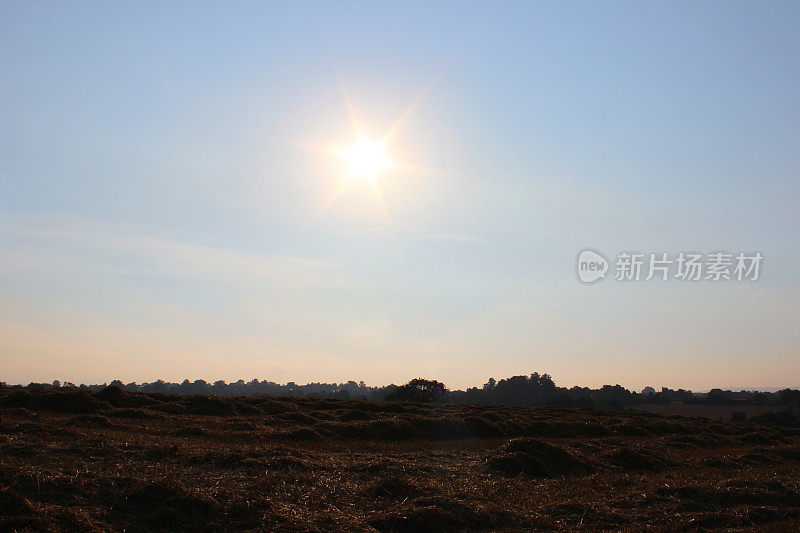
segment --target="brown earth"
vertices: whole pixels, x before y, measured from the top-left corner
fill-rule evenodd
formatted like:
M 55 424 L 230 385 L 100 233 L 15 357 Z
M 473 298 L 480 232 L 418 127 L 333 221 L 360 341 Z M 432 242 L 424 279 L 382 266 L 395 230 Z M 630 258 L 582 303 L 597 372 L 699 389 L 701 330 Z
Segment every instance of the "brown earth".
M 0 392 L 0 530 L 111 530 L 430 531 L 621 530 L 625 531 L 728 530 L 791 531 L 800 529 L 800 430 L 652 414 L 571 409 L 444 405 L 260 398 L 180 397 L 107 390 L 94 394 L 78 391 Z
M 666 415 L 670 416 L 675 415 L 695 417 L 705 417 L 730 421 L 735 413 L 741 413 L 748 419 L 766 413 L 776 413 L 786 408 L 780 405 L 718 405 L 696 404 L 686 404 L 682 402 L 673 402 L 669 404 L 638 404 L 628 407 L 632 411 L 636 411 L 653 413 Z

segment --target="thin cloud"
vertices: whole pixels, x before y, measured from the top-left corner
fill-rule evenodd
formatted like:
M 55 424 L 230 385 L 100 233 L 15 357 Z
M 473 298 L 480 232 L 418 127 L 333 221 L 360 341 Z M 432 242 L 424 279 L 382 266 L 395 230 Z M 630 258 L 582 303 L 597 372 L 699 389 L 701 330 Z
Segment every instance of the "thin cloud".
M 213 282 L 270 284 L 288 288 L 297 288 L 322 285 L 343 286 L 349 283 L 336 272 L 340 266 L 336 263 L 292 256 L 271 256 L 250 252 L 206 246 L 144 235 L 126 228 L 110 227 L 95 220 L 67 217 L 15 217 L 4 217 L 7 223 L 0 227 L 0 257 L 8 270 L 27 272 L 32 270 L 75 269 L 142 273 Z

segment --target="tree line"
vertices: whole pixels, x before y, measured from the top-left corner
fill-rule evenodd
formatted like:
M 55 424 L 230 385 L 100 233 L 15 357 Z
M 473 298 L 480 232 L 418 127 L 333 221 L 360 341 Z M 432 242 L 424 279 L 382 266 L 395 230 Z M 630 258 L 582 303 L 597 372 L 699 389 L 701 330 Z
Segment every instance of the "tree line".
M 70 382 L 35 383 L 9 386 L 0 381 L 0 388 L 24 388 L 31 390 L 61 388 L 98 391 L 108 386 L 116 386 L 125 391 L 182 395 L 262 396 L 308 398 L 356 399 L 378 401 L 387 400 L 521 406 L 547 405 L 560 407 L 621 409 L 628 405 L 679 402 L 694 404 L 758 405 L 782 405 L 800 412 L 800 390 L 787 389 L 776 392 L 738 391 L 714 389 L 704 394 L 682 389 L 673 390 L 665 387 L 658 391 L 649 386 L 639 392 L 631 391 L 619 385 L 605 385 L 597 389 L 575 386 L 569 388 L 557 386 L 550 375 L 535 373 L 528 375 L 519 375 L 499 380 L 491 378 L 480 387 L 472 387 L 465 390 L 449 390 L 440 381 L 417 378 L 401 386 L 391 385 L 376 387 L 367 385 L 362 381 L 349 381 L 342 383 L 311 383 L 300 385 L 294 382 L 283 384 L 265 380 L 238 381 L 230 383 L 220 380 L 210 383 L 200 379 L 175 383 L 159 380 L 149 383 L 127 383 L 117 380 L 108 383 L 88 385 L 76 385 Z

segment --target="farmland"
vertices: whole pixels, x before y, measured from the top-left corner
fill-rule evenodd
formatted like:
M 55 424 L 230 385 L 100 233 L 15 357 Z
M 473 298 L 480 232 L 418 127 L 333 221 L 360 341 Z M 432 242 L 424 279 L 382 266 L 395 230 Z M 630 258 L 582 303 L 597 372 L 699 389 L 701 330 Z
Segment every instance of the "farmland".
M 539 407 L 511 407 L 308 399 L 230 398 L 130 393 L 112 387 L 93 394 L 85 391 L 7 391 L 0 394 L 0 530 L 273 530 L 277 531 L 562 530 L 679 530 L 683 529 L 784 531 L 800 528 L 800 433 L 798 429 L 642 413 Z

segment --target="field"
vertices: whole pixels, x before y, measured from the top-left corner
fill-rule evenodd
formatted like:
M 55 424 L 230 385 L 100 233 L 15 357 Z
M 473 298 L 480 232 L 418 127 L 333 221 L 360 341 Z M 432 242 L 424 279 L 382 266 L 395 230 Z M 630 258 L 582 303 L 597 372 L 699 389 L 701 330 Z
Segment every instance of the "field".
M 718 405 L 696 404 L 685 404 L 681 402 L 674 402 L 670 404 L 639 404 L 631 406 L 630 410 L 661 414 L 666 415 L 677 415 L 695 417 L 704 417 L 725 420 L 730 420 L 735 413 L 743 413 L 746 418 L 751 418 L 754 416 L 769 412 L 776 412 L 781 410 L 783 406 L 767 405 Z
M 79 391 L 0 391 L 0 530 L 268 530 L 272 531 L 605 530 L 732 530 L 790 531 L 800 529 L 800 430 L 641 413 L 543 408 L 443 405 L 259 398 L 180 397 L 131 393 L 111 388 L 95 394 Z

